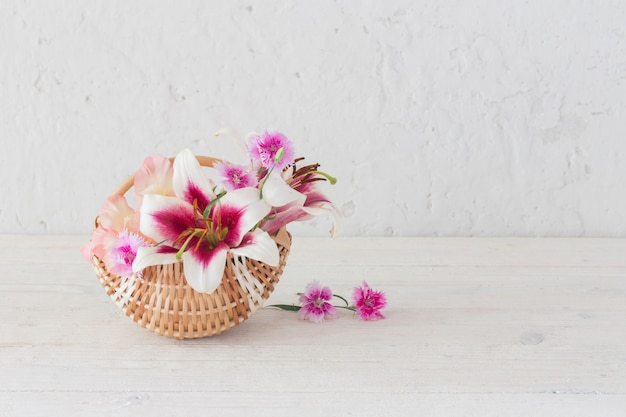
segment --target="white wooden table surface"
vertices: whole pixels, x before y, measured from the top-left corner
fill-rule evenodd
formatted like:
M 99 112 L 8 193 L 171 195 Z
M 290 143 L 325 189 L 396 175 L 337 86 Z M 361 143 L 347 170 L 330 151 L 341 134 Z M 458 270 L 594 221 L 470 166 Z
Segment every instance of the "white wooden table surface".
M 81 257 L 77 248 L 87 240 L 86 236 L 0 236 L 0 416 L 344 416 L 626 416 L 626 239 L 359 238 L 295 238 L 287 268 L 270 303 L 293 303 L 308 282 L 316 278 L 345 296 L 364 279 L 389 296 L 386 321 L 360 322 L 348 311 L 340 311 L 338 319 L 318 324 L 300 321 L 294 313 L 265 308 L 254 315 L 247 322 L 217 337 L 188 341 L 173 340 L 153 334 L 126 318 L 105 294 L 89 265 Z

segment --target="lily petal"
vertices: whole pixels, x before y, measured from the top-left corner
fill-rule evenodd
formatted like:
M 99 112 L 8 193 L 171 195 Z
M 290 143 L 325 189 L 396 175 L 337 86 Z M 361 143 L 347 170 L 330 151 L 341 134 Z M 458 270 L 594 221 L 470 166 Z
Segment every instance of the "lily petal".
M 178 262 L 176 255 L 177 249 L 166 246 L 152 246 L 150 247 L 142 247 L 138 248 L 137 253 L 132 265 L 132 270 L 136 273 L 142 271 L 145 267 L 161 264 L 170 264 Z
M 265 201 L 260 199 L 258 189 L 249 187 L 235 190 L 226 194 L 219 202 L 217 206 L 213 211 L 212 216 L 213 220 L 228 228 L 228 233 L 223 241 L 231 247 L 239 246 L 245 234 L 250 230 L 270 212 L 271 208 Z
M 157 242 L 177 237 L 184 231 L 190 227 L 195 227 L 195 222 L 194 209 L 192 205 L 176 197 L 149 194 L 144 196 L 143 204 L 141 208 L 140 227 L 141 233 Z
M 306 194 L 306 199 L 305 206 L 317 206 L 321 205 L 325 203 L 332 203 L 325 195 L 318 191 L 314 188 L 313 188 L 304 194 Z
M 293 205 L 288 205 L 281 208 L 276 214 L 272 215 L 272 218 L 264 221 L 261 227 L 270 234 L 274 233 L 284 226 L 292 222 L 304 220 L 312 216 L 303 211 L 301 206 Z
M 274 207 L 279 207 L 293 202 L 294 204 L 303 205 L 306 199 L 306 196 L 290 187 L 278 173 L 272 171 L 266 181 L 264 178 L 264 183 L 262 191 L 263 199 L 269 204 Z
M 242 256 L 260 261 L 272 266 L 277 266 L 279 263 L 279 254 L 277 246 L 268 233 L 256 228 L 255 232 L 248 233 L 245 235 L 240 246 L 236 248 L 231 248 L 231 252 L 235 255 Z
M 184 252 L 182 256 L 185 276 L 188 283 L 195 291 L 206 293 L 212 293 L 219 285 L 222 279 L 224 272 L 228 250 L 227 246 L 223 244 L 219 244 L 216 248 L 209 252 L 205 252 L 202 259 L 196 258 L 194 250 Z
M 312 207 L 302 207 L 302 210 L 307 213 L 314 216 L 326 215 L 330 215 L 332 219 L 333 223 L 330 230 L 330 233 L 332 237 L 336 236 L 338 224 L 340 223 L 340 216 L 339 212 L 334 205 L 330 204 L 325 204 L 324 206 Z
M 173 170 L 173 187 L 175 195 L 191 204 L 196 200 L 200 209 L 204 209 L 210 202 L 216 198 L 209 181 L 204 174 L 200 165 L 197 159 L 189 149 L 185 149 L 178 154 L 174 161 Z

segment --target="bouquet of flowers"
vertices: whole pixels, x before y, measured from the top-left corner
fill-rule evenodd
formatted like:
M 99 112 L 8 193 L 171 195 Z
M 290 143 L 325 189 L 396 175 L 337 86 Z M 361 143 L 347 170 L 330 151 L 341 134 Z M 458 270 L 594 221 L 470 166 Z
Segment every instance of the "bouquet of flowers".
M 101 208 L 91 240 L 81 251 L 84 257 L 95 265 L 98 273 L 104 271 L 118 281 L 115 291 L 118 301 L 124 305 L 141 303 L 140 297 L 133 295 L 137 282 L 150 281 L 144 273 L 148 267 L 178 264 L 183 266 L 185 280 L 195 292 L 211 295 L 221 283 L 230 258 L 255 260 L 273 267 L 278 265 L 280 259 L 276 236 L 288 223 L 306 220 L 318 215 L 329 214 L 333 219 L 332 235 L 338 216 L 338 210 L 319 189 L 319 184 L 326 181 L 334 184 L 336 180 L 319 169 L 319 164 L 303 164 L 304 158 L 296 158 L 292 142 L 283 133 L 267 132 L 260 134 L 251 134 L 246 143 L 251 163 L 240 165 L 194 156 L 190 150 L 183 150 L 172 160 L 160 155 L 149 156 L 132 178 L 135 209 L 128 202 L 123 192 L 117 192 L 107 198 Z M 213 167 L 209 170 L 203 169 L 201 162 Z M 154 318 L 138 318 L 144 321 Z

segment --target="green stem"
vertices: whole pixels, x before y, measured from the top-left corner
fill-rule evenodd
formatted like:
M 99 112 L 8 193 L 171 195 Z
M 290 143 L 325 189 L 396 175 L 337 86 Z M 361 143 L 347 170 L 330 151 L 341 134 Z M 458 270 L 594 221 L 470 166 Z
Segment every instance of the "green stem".
M 302 308 L 300 306 L 283 304 L 276 304 L 272 305 L 265 306 L 267 307 L 276 308 L 289 311 L 298 311 Z
M 349 306 L 349 302 L 343 297 L 339 295 L 335 294 L 333 294 L 333 297 L 335 297 L 340 299 L 345 302 L 345 305 L 348 306 Z
M 265 177 L 264 178 L 260 188 L 260 199 L 263 199 L 263 189 L 273 169 L 274 168 L 270 168 L 267 172 Z

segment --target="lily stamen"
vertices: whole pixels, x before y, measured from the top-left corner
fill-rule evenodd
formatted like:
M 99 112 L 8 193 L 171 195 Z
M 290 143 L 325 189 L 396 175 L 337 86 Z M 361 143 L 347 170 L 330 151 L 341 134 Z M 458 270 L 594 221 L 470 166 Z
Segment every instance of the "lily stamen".
M 195 246 L 194 250 L 197 251 L 199 250 L 200 245 L 202 242 L 206 237 L 209 232 L 209 230 L 208 229 L 204 229 L 204 231 L 198 240 L 198 241 Z
M 331 184 L 336 184 L 337 180 L 335 177 L 333 177 L 327 173 L 326 173 L 322 171 L 316 170 L 317 171 L 313 171 L 312 174 L 317 174 L 322 176 L 326 178 L 330 183 Z
M 196 233 L 196 231 L 194 231 L 188 236 L 184 243 L 176 254 L 176 259 L 180 260 L 182 257 L 183 253 L 186 249 L 191 240 L 195 235 Z

